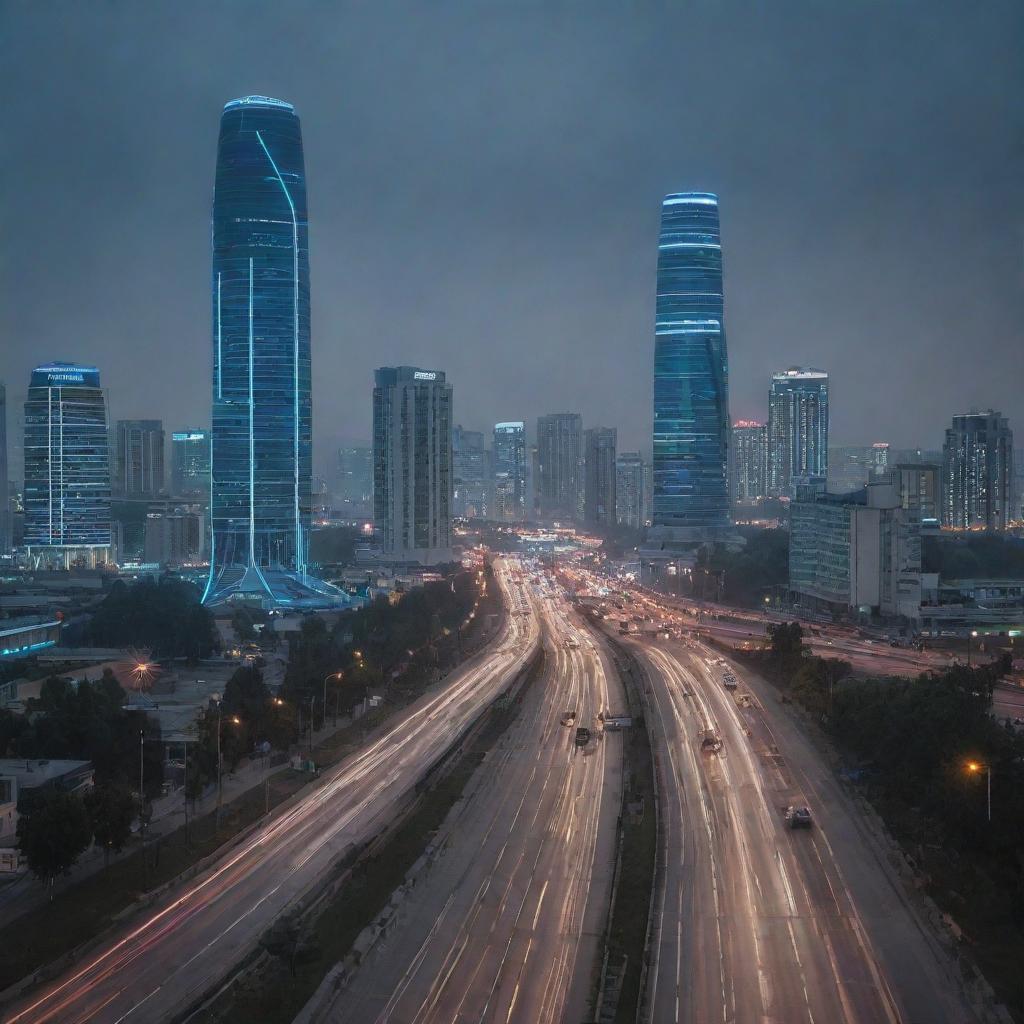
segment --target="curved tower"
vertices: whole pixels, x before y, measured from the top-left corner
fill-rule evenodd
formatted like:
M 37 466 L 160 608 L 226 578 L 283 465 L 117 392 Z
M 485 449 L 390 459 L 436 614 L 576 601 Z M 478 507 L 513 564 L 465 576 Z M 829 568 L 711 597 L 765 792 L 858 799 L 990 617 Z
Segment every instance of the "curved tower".
M 722 259 L 717 196 L 708 192 L 670 194 L 663 199 L 658 253 L 654 379 L 653 488 L 653 527 L 667 539 L 698 540 L 706 538 L 709 532 L 730 525 L 727 474 L 729 434 L 727 354 L 723 312 Z
M 204 600 L 214 604 L 233 596 L 256 598 L 267 604 L 296 603 L 294 588 L 304 579 L 311 514 L 311 400 L 309 263 L 305 173 L 300 123 L 291 103 L 263 96 L 249 96 L 226 103 L 221 117 L 212 218 L 213 406 L 211 460 L 212 571 Z M 282 573 L 293 578 L 291 584 L 282 583 Z

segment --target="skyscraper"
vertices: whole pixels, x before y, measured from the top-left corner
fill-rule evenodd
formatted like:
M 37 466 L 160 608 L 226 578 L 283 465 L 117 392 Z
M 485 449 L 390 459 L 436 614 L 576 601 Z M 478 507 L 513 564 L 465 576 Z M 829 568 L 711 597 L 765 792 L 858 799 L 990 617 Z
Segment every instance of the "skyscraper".
M 112 489 L 115 494 L 127 497 L 153 497 L 161 493 L 164 487 L 164 430 L 161 420 L 118 420 L 115 429 L 116 470 Z
M 488 459 L 483 432 L 468 430 L 457 424 L 452 432 L 453 472 L 453 516 L 468 518 L 487 518 L 490 514 Z
M 645 466 L 640 452 L 622 452 L 616 456 L 616 522 L 633 529 L 641 529 L 645 525 L 646 509 Z
M 105 398 L 97 368 L 56 361 L 36 368 L 32 373 L 25 408 L 24 447 L 25 489 L 25 542 L 32 555 L 68 564 L 78 561 L 107 561 L 111 544 L 110 469 Z
M 315 602 L 306 573 L 308 538 L 311 522 L 311 375 L 309 261 L 305 174 L 300 121 L 290 103 L 262 96 L 249 96 L 226 103 L 221 117 L 212 218 L 213 413 L 211 522 L 213 536 L 210 579 L 204 600 L 217 604 L 235 593 L 270 605 Z
M 525 424 L 521 421 L 507 421 L 495 424 L 493 438 L 494 518 L 506 521 L 523 521 L 527 516 L 527 455 L 525 437 Z
M 943 451 L 943 525 L 957 529 L 972 529 L 1005 530 L 1012 516 L 1013 436 L 1006 418 L 998 412 L 990 410 L 985 413 L 972 413 L 954 416 L 951 427 L 947 429 Z
M 829 378 L 827 373 L 818 369 L 794 367 L 773 375 L 769 397 L 769 438 L 768 491 L 775 496 L 791 496 L 794 477 L 826 477 L 828 470 Z
M 374 509 L 375 529 L 384 552 L 391 560 L 431 565 L 451 560 L 452 454 L 452 389 L 442 372 L 403 366 L 376 370 L 373 397 Z
M 694 192 L 667 195 L 663 201 L 658 256 L 654 372 L 653 525 L 669 539 L 695 540 L 729 524 L 727 477 L 729 433 L 727 348 L 724 321 L 722 262 L 718 199 L 713 193 Z
M 368 515 L 372 515 L 373 489 L 373 453 L 371 447 L 359 445 L 340 447 L 338 454 L 338 468 L 339 478 L 338 497 L 343 513 L 356 517 Z
M 767 495 L 767 467 L 768 459 L 767 428 L 764 424 L 754 421 L 737 421 L 732 428 L 732 442 L 730 452 L 730 492 L 734 503 L 755 501 Z
M 0 557 L 5 557 L 10 553 L 12 546 L 12 521 L 10 497 L 7 432 L 6 385 L 0 380 Z
M 574 519 L 582 514 L 583 483 L 582 474 L 584 458 L 581 414 L 575 413 L 554 413 L 539 417 L 537 423 L 538 468 L 539 472 L 538 488 L 541 514 Z
M 172 494 L 177 497 L 202 495 L 208 496 L 210 489 L 210 432 L 203 429 L 190 429 L 172 432 L 171 438 Z
M 616 458 L 617 432 L 615 428 L 596 427 L 585 430 L 585 480 L 584 519 L 590 525 L 607 528 L 616 524 Z

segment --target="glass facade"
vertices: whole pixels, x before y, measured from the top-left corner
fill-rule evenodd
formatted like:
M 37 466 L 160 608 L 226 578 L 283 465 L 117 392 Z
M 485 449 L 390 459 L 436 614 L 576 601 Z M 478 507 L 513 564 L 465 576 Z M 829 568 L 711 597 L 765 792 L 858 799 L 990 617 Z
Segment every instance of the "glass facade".
M 228 102 L 221 117 L 212 221 L 213 400 L 211 490 L 212 560 L 207 599 L 216 600 L 221 589 L 237 587 L 239 577 L 262 579 L 264 567 L 304 574 L 311 518 L 311 397 L 309 261 L 305 171 L 299 118 L 291 104 L 267 97 L 252 96 Z
M 118 420 L 115 429 L 116 472 L 113 487 L 114 493 L 128 497 L 154 497 L 164 490 L 164 450 L 165 438 L 161 420 Z
M 584 460 L 582 416 L 577 413 L 553 413 L 537 418 L 538 488 L 541 512 L 546 515 L 576 518 L 582 516 L 583 496 L 583 476 Z
M 523 521 L 527 514 L 527 467 L 525 433 L 525 424 L 521 421 L 507 421 L 495 424 L 493 435 L 495 506 L 495 517 L 501 520 Z
M 210 432 L 201 428 L 174 432 L 171 436 L 172 491 L 175 496 L 182 496 L 209 493 L 210 481 Z
M 727 478 L 729 436 L 727 355 L 723 311 L 722 267 L 718 199 L 710 193 L 670 194 L 663 200 L 658 254 L 654 383 L 653 489 L 653 523 L 655 527 L 681 527 L 705 530 L 729 525 Z
M 31 375 L 24 416 L 25 544 L 31 548 L 109 547 L 111 540 L 111 487 L 106 404 L 97 368 L 66 363 L 54 363 L 37 367 Z
M 802 478 L 825 478 L 828 474 L 829 403 L 829 376 L 824 370 L 794 367 L 773 375 L 769 399 L 769 493 L 776 496 L 791 495 L 797 482 Z

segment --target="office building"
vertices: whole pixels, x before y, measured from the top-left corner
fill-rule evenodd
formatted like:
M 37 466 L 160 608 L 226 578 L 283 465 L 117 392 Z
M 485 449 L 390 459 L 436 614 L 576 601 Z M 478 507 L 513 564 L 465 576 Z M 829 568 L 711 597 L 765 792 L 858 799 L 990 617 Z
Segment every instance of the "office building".
M 525 424 L 521 421 L 508 421 L 495 424 L 493 434 L 494 518 L 504 521 L 522 522 L 527 518 L 527 456 L 525 436 Z
M 754 421 L 737 421 L 732 428 L 732 442 L 730 448 L 730 491 L 733 504 L 762 500 L 767 494 L 768 435 L 766 424 Z
M 790 512 L 790 588 L 803 607 L 866 616 L 917 618 L 921 607 L 921 548 L 919 515 L 901 507 L 898 488 L 890 477 L 882 477 L 853 493 L 841 495 L 825 493 L 822 484 L 798 487 Z
M 769 446 L 768 489 L 772 496 L 791 496 L 796 478 L 826 478 L 828 473 L 829 375 L 821 370 L 794 367 L 773 375 L 769 397 L 768 442 Z
M 636 530 L 642 529 L 646 522 L 645 464 L 640 452 L 622 452 L 616 456 L 616 520 L 618 524 Z
M 890 462 L 890 445 L 886 442 L 876 442 L 872 444 L 869 453 L 869 471 L 870 475 L 875 477 L 882 476 L 887 474 Z
M 10 492 L 7 435 L 7 421 L 6 388 L 4 382 L 0 381 L 0 558 L 8 557 L 13 546 L 11 496 Z
M 112 488 L 114 494 L 125 497 L 136 498 L 156 497 L 164 490 L 164 432 L 162 422 L 158 420 L 118 420 L 115 429 L 116 468 Z
M 145 562 L 169 566 L 197 565 L 205 560 L 206 517 L 200 504 L 171 506 L 162 510 L 149 512 L 146 516 L 143 558 Z
M 616 458 L 617 432 L 615 428 L 596 427 L 585 430 L 584 516 L 585 522 L 591 526 L 606 528 L 614 526 L 616 522 Z
M 385 557 L 392 561 L 433 565 L 451 561 L 452 455 L 452 389 L 443 372 L 406 366 L 377 369 L 373 395 L 374 527 Z
M 309 256 L 305 169 L 299 117 L 290 103 L 264 96 L 249 96 L 226 103 L 220 121 L 212 220 L 213 419 L 212 424 L 211 573 L 203 600 L 210 605 L 232 600 L 257 601 L 265 607 L 310 607 L 344 603 L 344 595 L 309 576 L 307 569 L 308 538 L 311 526 L 311 374 Z
M 210 432 L 204 429 L 190 429 L 171 433 L 171 490 L 174 497 L 198 496 L 210 497 Z
M 943 526 L 955 529 L 1005 530 L 1012 517 L 1013 437 L 1006 418 L 996 411 L 953 416 L 952 425 L 946 432 L 943 454 Z
M 729 434 L 728 397 L 728 366 L 724 318 L 722 261 L 718 197 L 712 194 L 695 192 L 668 195 L 663 199 L 658 252 L 654 374 L 653 504 L 652 522 L 656 533 L 665 540 L 698 541 L 729 525 L 730 515 L 727 481 Z
M 485 446 L 484 432 L 464 429 L 460 424 L 453 428 L 453 515 L 460 518 L 488 518 L 492 515 L 491 456 Z
M 57 361 L 37 367 L 31 375 L 24 415 L 24 540 L 31 559 L 50 564 L 96 563 L 109 560 L 111 539 L 111 493 L 106 402 L 97 368 Z
M 338 452 L 338 485 L 337 496 L 340 512 L 345 516 L 353 518 L 372 516 L 373 508 L 373 454 L 372 447 L 363 445 L 341 447 Z
M 538 473 L 538 492 L 540 511 L 545 516 L 568 519 L 578 518 L 582 510 L 583 482 L 582 473 L 584 460 L 582 418 L 578 413 L 555 413 L 539 417 L 537 424 Z

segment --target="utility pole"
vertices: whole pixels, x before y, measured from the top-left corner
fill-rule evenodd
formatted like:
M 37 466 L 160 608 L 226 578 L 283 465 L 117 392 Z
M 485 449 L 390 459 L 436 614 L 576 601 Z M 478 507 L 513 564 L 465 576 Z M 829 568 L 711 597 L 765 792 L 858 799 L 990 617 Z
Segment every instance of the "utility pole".
M 221 728 L 222 702 L 218 699 L 217 706 L 217 771 L 218 775 L 217 784 L 217 793 L 216 826 L 218 830 L 221 822 L 222 796 L 222 766 L 221 743 Z

